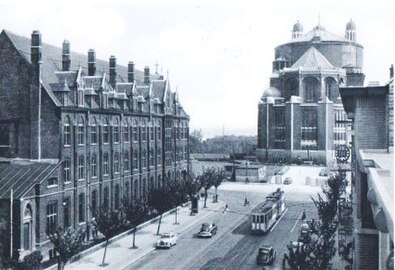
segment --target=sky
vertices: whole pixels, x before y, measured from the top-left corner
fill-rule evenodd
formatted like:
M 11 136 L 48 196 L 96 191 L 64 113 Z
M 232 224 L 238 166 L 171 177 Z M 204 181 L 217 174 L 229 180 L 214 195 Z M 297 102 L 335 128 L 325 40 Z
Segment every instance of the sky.
M 346 23 L 352 18 L 357 28 L 357 41 L 364 46 L 364 72 L 366 76 L 365 82 L 380 81 L 383 85 L 389 78 L 389 66 L 395 62 L 394 51 L 394 35 L 395 23 L 393 14 L 395 10 L 393 0 L 357 1 L 352 0 L 344 1 L 337 0 L 327 1 L 294 0 L 258 1 L 195 1 L 157 0 L 103 1 L 0 1 L 0 28 L 28 37 L 34 29 L 40 30 L 43 42 L 60 47 L 64 38 L 70 41 L 72 51 L 86 54 L 89 49 L 94 48 L 98 58 L 106 60 L 112 55 L 117 56 L 117 63 L 126 66 L 129 61 L 134 61 L 137 69 L 143 70 L 146 65 L 155 73 L 157 63 L 158 72 L 169 78 L 173 92 L 177 90 L 181 104 L 190 116 L 190 130 L 201 129 L 205 138 L 220 135 L 257 135 L 257 106 L 263 91 L 268 87 L 275 47 L 290 40 L 292 27 L 299 19 L 306 33 L 319 23 L 333 34 L 344 35 Z

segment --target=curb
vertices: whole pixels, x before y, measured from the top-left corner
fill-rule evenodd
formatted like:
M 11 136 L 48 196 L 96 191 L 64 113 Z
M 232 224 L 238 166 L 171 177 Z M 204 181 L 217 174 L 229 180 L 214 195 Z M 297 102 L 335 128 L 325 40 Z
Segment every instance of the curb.
M 68 264 L 72 263 L 88 255 L 89 255 L 105 246 L 105 241 L 102 242 L 82 251 L 74 256 L 69 260 Z M 118 240 L 133 233 L 133 229 L 130 229 L 117 235 L 110 239 L 109 238 L 108 245 L 109 245 L 113 242 Z M 136 231 L 137 231 L 145 227 L 158 221 L 159 220 L 159 216 L 157 216 L 143 223 L 136 226 Z M 175 208 L 174 208 L 162 214 L 162 218 L 174 213 L 175 212 Z M 189 202 L 184 203 L 179 206 L 177 206 L 177 210 L 181 209 L 179 208 L 184 208 L 190 205 L 192 201 L 187 201 Z M 56 270 L 57 268 L 57 264 L 48 267 L 43 270 Z M 145 256 L 146 254 L 150 252 L 155 249 L 153 249 L 143 255 Z

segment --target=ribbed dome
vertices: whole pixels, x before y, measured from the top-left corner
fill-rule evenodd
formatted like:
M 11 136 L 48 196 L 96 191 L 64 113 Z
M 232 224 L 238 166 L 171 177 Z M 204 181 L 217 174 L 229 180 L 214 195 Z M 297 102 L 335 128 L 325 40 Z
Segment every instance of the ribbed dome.
M 296 32 L 303 32 L 303 27 L 301 23 L 300 23 L 298 19 L 297 23 L 293 26 L 293 31 Z
M 356 30 L 356 25 L 354 21 L 353 22 L 351 18 L 350 20 L 346 25 L 346 30 Z
M 277 88 L 273 87 L 269 87 L 268 89 L 264 90 L 263 94 L 261 99 L 268 97 L 281 97 L 281 93 Z

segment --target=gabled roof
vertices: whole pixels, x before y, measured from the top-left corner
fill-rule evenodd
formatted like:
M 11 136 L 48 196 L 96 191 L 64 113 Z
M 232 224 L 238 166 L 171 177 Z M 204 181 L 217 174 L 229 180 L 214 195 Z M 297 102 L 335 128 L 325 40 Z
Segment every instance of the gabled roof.
M 152 82 L 152 91 L 154 98 L 158 98 L 161 102 L 163 101 L 166 89 L 167 80 L 155 80 L 153 81 Z
M 292 69 L 301 67 L 304 68 L 320 68 L 318 67 L 325 69 L 334 69 L 333 65 L 315 48 L 312 46 L 297 60 L 291 68 Z
M 291 40 L 290 43 L 299 42 L 309 42 L 318 37 L 321 41 L 336 41 L 349 42 L 346 38 L 342 36 L 336 35 L 326 30 L 324 27 L 320 26 L 315 26 L 314 29 L 298 37 Z
M 42 58 L 43 62 L 42 67 L 42 78 L 48 83 L 58 82 L 54 72 L 62 70 L 62 48 L 44 43 L 42 43 Z M 24 37 L 13 33 L 7 30 L 2 30 L 10 39 L 16 48 L 30 64 L 31 41 L 30 38 Z M 87 71 L 87 54 L 83 54 L 74 52 L 71 52 L 71 63 L 70 70 L 77 70 L 80 65 L 83 70 Z M 96 59 L 96 71 L 97 75 L 101 75 L 109 70 L 109 62 L 104 60 Z M 127 66 L 117 65 L 117 82 L 127 82 Z M 144 79 L 144 72 L 135 69 L 135 79 L 140 83 L 142 83 Z M 158 75 L 151 74 L 151 79 L 157 79 Z
M 0 199 L 10 198 L 11 190 L 12 188 L 13 192 L 13 196 L 15 199 L 20 198 L 35 184 L 45 179 L 56 167 L 58 163 L 51 163 L 23 161 L 19 161 L 15 162 L 0 162 Z

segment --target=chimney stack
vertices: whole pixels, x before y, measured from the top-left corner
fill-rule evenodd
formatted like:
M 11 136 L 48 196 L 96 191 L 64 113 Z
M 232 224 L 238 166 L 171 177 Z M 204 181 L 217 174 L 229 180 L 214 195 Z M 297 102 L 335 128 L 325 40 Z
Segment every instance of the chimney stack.
M 69 71 L 70 69 L 70 62 L 71 64 L 70 55 L 70 44 L 68 40 L 64 40 L 62 46 L 62 70 L 65 71 Z
M 391 80 L 394 76 L 394 68 L 393 64 L 391 64 L 390 71 L 390 78 Z
M 94 76 L 96 72 L 96 55 L 95 50 L 91 49 L 88 52 L 88 76 Z
M 145 66 L 144 71 L 144 84 L 149 84 L 150 82 L 150 68 L 147 66 Z
M 31 33 L 31 56 L 32 72 L 31 76 L 30 99 L 30 120 L 31 124 L 30 131 L 30 159 L 41 159 L 41 94 L 41 67 L 42 61 L 41 48 L 42 44 L 41 39 L 41 35 L 39 31 L 36 30 Z
M 128 82 L 134 82 L 134 62 L 130 61 L 128 64 Z
M 109 60 L 109 78 L 110 84 L 115 90 L 116 82 L 116 78 L 117 74 L 116 69 L 116 57 L 112 55 Z
M 33 65 L 37 65 L 42 63 L 41 58 L 41 48 L 42 44 L 41 39 L 41 35 L 39 31 L 38 30 L 34 30 L 31 36 L 31 61 Z

